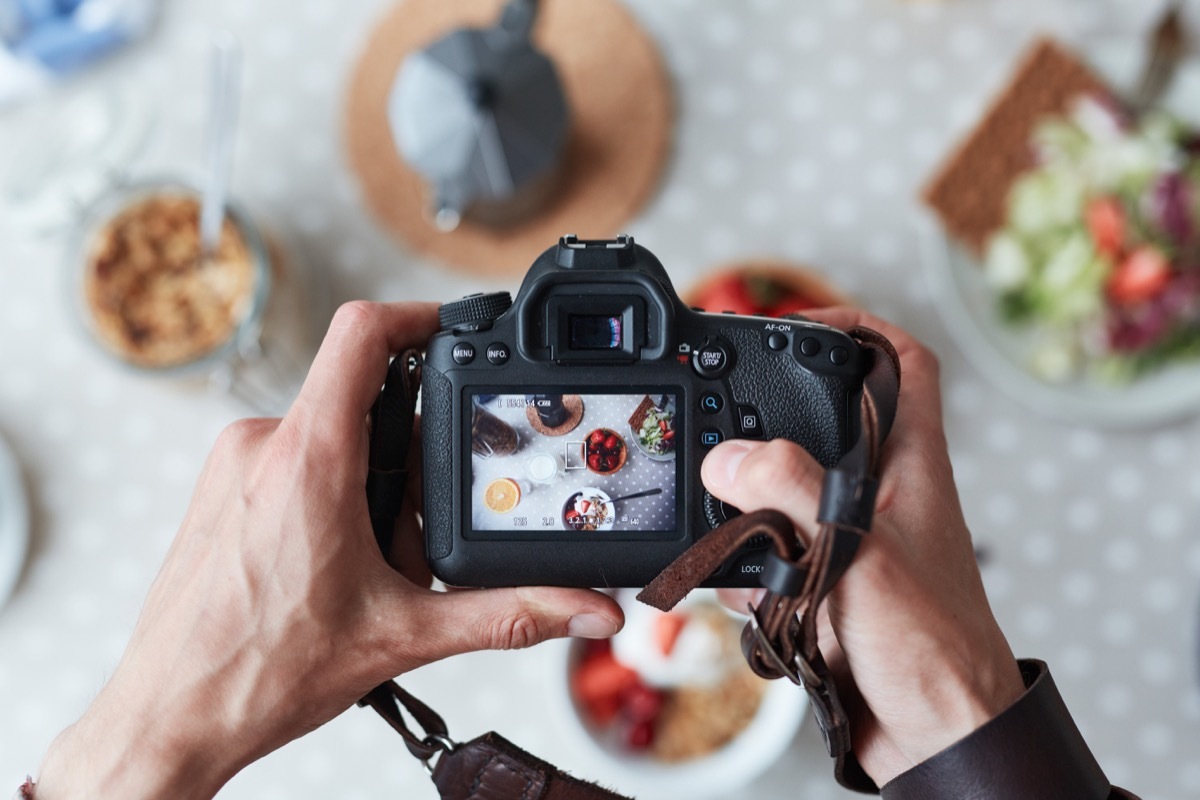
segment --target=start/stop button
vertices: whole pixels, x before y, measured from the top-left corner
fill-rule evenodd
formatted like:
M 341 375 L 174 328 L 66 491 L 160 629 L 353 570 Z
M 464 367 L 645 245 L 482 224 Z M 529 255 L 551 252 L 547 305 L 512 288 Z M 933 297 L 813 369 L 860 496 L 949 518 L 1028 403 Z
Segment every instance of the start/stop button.
M 710 342 L 694 351 L 692 362 L 694 371 L 703 378 L 712 379 L 719 377 L 728 369 L 730 361 L 729 353 L 720 343 Z

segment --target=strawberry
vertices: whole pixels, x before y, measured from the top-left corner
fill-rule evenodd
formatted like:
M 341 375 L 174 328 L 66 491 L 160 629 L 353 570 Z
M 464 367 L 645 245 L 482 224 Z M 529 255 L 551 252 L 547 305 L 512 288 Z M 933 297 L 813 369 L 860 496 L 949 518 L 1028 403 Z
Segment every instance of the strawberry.
M 581 500 L 579 504 L 579 511 L 583 514 L 587 514 L 587 513 L 591 506 L 591 502 L 587 500 Z
M 1124 209 L 1115 197 L 1108 196 L 1095 199 L 1088 204 L 1085 213 L 1085 222 L 1098 252 L 1114 260 L 1118 259 L 1123 251 L 1126 234 L 1126 222 Z
M 591 453 L 587 458 L 588 467 L 595 471 L 603 471 L 602 462 L 602 456 L 598 453 Z
M 667 613 L 658 617 L 655 622 L 655 639 L 661 652 L 665 656 L 669 656 L 673 650 L 682 630 L 688 621 L 686 616 L 676 613 Z
M 755 303 L 741 275 L 734 273 L 721 276 L 710 283 L 700 295 L 695 298 L 697 305 L 711 311 L 732 311 L 738 314 L 753 315 L 756 309 Z
M 598 448 L 604 440 L 606 435 L 604 429 L 598 429 L 589 434 L 588 443 Z
M 577 698 L 586 705 L 603 704 L 613 700 L 618 701 L 624 691 L 639 681 L 637 673 L 619 662 L 609 653 L 595 656 L 580 662 L 572 677 L 572 687 Z
M 664 697 L 661 691 L 654 689 L 639 681 L 626 689 L 621 696 L 621 707 L 626 718 L 635 723 L 652 722 L 658 718 L 662 708 Z
M 615 695 L 610 695 L 582 702 L 588 715 L 596 725 L 604 726 L 614 722 L 621 708 L 621 699 Z
M 636 750 L 643 750 L 648 748 L 652 744 L 654 737 L 654 723 L 651 721 L 642 721 L 634 724 L 629 730 L 626 736 L 626 743 L 629 748 Z
M 1109 279 L 1107 288 L 1110 298 L 1119 305 L 1135 305 L 1154 298 L 1164 290 L 1170 280 L 1171 274 L 1170 262 L 1160 250 L 1150 246 L 1142 246 L 1131 253 L 1125 260 L 1120 263 Z
M 619 438 L 614 434 L 609 434 L 604 442 L 604 448 L 609 451 L 617 451 L 619 448 Z
M 612 655 L 612 642 L 610 638 L 603 639 L 583 639 L 577 640 L 580 644 L 582 651 L 582 661 L 587 661 L 595 658 Z
M 775 304 L 767 311 L 766 316 L 778 318 L 791 314 L 800 312 L 817 307 L 817 303 L 808 297 L 797 292 L 789 291 L 787 295 Z

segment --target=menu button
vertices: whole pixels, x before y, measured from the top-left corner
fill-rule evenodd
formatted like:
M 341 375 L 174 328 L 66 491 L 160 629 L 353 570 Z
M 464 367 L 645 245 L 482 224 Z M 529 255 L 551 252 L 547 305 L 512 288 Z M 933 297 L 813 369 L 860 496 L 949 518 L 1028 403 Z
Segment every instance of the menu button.
M 457 364 L 464 365 L 471 363 L 475 357 L 475 347 L 471 344 L 466 342 L 462 342 L 455 345 L 452 351 L 452 358 Z

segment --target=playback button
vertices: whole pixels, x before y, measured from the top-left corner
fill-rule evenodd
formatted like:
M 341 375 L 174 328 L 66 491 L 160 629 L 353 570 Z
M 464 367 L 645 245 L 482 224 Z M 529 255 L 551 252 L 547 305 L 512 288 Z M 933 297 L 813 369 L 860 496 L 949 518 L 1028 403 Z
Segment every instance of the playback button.
M 724 437 L 721 430 L 709 428 L 701 431 L 700 438 L 701 444 L 708 449 L 714 447 L 722 442 Z

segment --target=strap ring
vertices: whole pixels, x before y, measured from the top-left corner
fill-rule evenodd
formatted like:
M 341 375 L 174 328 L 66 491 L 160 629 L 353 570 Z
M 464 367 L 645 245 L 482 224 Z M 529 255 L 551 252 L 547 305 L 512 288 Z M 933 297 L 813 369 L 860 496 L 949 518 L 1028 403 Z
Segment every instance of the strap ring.
M 459 745 L 446 735 L 437 732 L 427 734 L 421 741 L 422 744 L 435 749 L 435 753 L 421 760 L 428 774 L 433 775 L 435 767 L 431 762 L 438 751 L 446 753 L 453 753 Z

